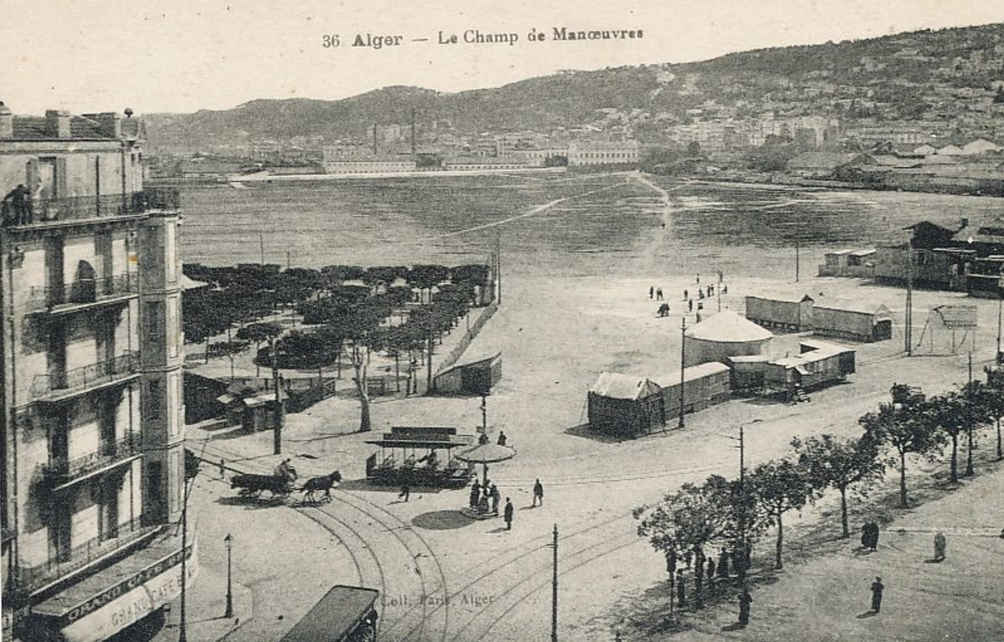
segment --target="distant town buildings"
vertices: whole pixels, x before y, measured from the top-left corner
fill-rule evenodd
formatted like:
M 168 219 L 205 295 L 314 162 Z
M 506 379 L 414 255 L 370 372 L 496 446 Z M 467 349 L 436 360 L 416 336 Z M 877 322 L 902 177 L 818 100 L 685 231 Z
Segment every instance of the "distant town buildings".
M 16 117 L 0 102 L 0 187 L 5 195 L 0 240 L 0 303 L 3 433 L 2 444 L 2 531 L 3 639 L 98 640 L 108 638 L 176 598 L 181 589 L 181 560 L 186 556 L 189 582 L 197 569 L 194 537 L 190 534 L 184 551 L 178 525 L 183 509 L 185 465 L 182 380 L 181 269 L 177 231 L 180 218 L 177 191 L 146 189 L 142 178 L 144 127 L 130 112 L 77 115 L 49 110 L 44 117 Z

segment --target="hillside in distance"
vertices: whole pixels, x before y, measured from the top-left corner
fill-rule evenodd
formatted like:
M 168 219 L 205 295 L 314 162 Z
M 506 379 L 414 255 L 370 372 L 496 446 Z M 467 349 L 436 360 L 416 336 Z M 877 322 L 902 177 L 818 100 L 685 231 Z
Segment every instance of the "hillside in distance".
M 568 71 L 529 79 L 494 88 L 448 93 L 413 87 L 391 86 L 337 101 L 305 99 L 259 99 L 222 111 L 204 110 L 189 114 L 149 114 L 145 116 L 152 149 L 271 139 L 282 141 L 297 136 L 323 138 L 327 142 L 348 138 L 363 138 L 371 125 L 407 124 L 414 108 L 420 132 L 428 131 L 432 123 L 448 121 L 451 130 L 466 134 L 520 130 L 548 132 L 558 127 L 573 128 L 614 116 L 644 142 L 661 125 L 688 121 L 688 110 L 721 111 L 731 117 L 749 117 L 766 110 L 790 114 L 832 114 L 847 122 L 857 118 L 900 119 L 952 119 L 951 97 L 991 90 L 1004 79 L 1004 23 L 979 26 L 910 32 L 870 39 L 747 51 L 700 62 L 630 66 L 588 71 Z

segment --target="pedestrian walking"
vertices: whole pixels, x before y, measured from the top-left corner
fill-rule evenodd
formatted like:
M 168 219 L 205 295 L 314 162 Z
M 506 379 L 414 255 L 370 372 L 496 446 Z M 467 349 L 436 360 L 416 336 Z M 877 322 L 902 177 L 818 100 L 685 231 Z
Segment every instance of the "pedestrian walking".
M 707 565 L 706 574 L 709 584 L 712 583 L 715 576 L 716 569 L 716 565 L 715 561 L 713 557 L 709 557 L 707 561 Z
M 696 278 L 696 282 L 699 286 L 700 282 L 700 273 L 697 273 Z
M 404 502 L 408 502 L 410 497 L 410 488 L 408 484 L 402 484 L 401 491 L 397 499 L 403 499 Z
M 479 445 L 483 445 L 489 443 L 489 438 L 486 432 L 481 432 L 479 436 Z
M 656 301 L 660 301 L 664 300 L 663 292 L 661 288 L 657 288 L 656 293 Z
M 698 298 L 699 300 L 703 300 L 705 297 L 704 290 L 702 289 L 698 289 Z
M 707 293 L 708 297 L 712 297 L 714 294 L 714 286 L 712 285 L 708 285 L 707 289 Z
M 688 308 L 688 312 L 692 312 L 693 310 L 693 299 L 689 299 L 687 300 Z
M 748 625 L 751 608 L 752 598 L 748 590 L 748 587 L 744 586 L 739 598 L 739 623 L 742 627 Z
M 497 441 L 497 445 L 504 446 L 506 445 L 507 439 L 506 435 L 505 435 L 504 431 L 500 430 Z
M 717 569 L 718 577 L 725 579 L 729 578 L 729 554 L 726 548 L 722 547 L 719 557 Z
M 880 612 L 883 591 L 884 587 L 880 577 L 876 577 L 874 582 L 871 585 L 872 598 L 871 601 L 871 610 L 876 613 Z
M 879 539 L 880 529 L 878 524 L 872 521 L 871 526 L 871 538 L 870 546 L 872 551 L 876 551 Z
M 687 289 L 684 289 L 683 292 L 683 296 L 684 300 L 688 300 L 689 298 L 689 293 Z
M 945 560 L 946 542 L 946 538 L 942 532 L 938 532 L 934 537 L 934 559 L 939 562 Z
M 678 606 L 683 607 L 686 601 L 686 591 L 683 570 L 679 569 L 677 572 L 676 580 L 677 596 Z
M 225 478 L 225 461 L 222 457 L 219 462 L 219 478 L 222 480 L 226 479 Z
M 728 289 L 727 284 L 723 284 L 721 289 L 721 293 L 724 295 L 728 293 Z
M 870 522 L 866 522 L 862 525 L 861 538 L 861 547 L 864 549 L 870 549 Z
M 506 497 L 506 503 L 504 509 L 504 519 L 506 523 L 506 530 L 511 530 L 511 526 L 513 519 L 514 512 L 514 508 L 511 502 L 510 498 Z
M 649 296 L 650 300 L 653 299 L 654 293 L 654 286 L 650 286 L 649 291 Z
M 541 507 L 543 504 L 543 487 L 538 477 L 535 482 L 533 489 L 533 507 L 537 506 L 538 500 Z
M 479 483 L 476 478 L 471 488 L 469 500 L 470 506 L 473 509 L 477 507 L 480 496 L 480 487 Z
M 491 496 L 493 515 L 498 516 L 500 500 L 501 501 L 500 492 L 496 486 L 493 484 L 491 485 L 490 496 Z

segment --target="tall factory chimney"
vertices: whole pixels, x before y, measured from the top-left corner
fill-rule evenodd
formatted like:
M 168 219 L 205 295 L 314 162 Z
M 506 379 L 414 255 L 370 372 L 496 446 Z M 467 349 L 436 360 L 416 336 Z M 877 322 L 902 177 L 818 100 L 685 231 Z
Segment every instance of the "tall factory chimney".
M 377 145 L 377 126 L 374 122 L 372 131 L 373 151 L 374 155 L 378 154 Z

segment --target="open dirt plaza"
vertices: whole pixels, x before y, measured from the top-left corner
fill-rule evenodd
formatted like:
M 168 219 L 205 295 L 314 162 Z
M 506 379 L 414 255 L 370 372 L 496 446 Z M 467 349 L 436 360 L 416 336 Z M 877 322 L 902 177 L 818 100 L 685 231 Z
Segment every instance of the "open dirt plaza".
M 996 464 L 979 462 L 978 477 L 939 500 L 895 514 L 875 554 L 856 555 L 857 539 L 830 542 L 816 553 L 799 545 L 800 534 L 816 530 L 822 513 L 832 509 L 831 497 L 785 522 L 790 559 L 776 580 L 755 585 L 752 622 L 747 629 L 731 630 L 737 611 L 734 598 L 687 618 L 688 630 L 672 633 L 660 626 L 668 600 L 664 558 L 637 535 L 632 509 L 712 473 L 737 476 L 738 456 L 733 439 L 740 424 L 761 420 L 746 430 L 746 466 L 786 454 L 792 436 L 821 433 L 858 434 L 857 418 L 887 399 L 892 382 L 904 382 L 934 393 L 966 381 L 968 348 L 972 347 L 974 377 L 994 358 L 997 338 L 997 301 L 970 299 L 958 292 L 914 292 L 914 338 L 919 339 L 930 306 L 946 303 L 977 304 L 980 328 L 955 354 L 905 356 L 903 341 L 904 290 L 847 279 L 729 278 L 721 307 L 742 312 L 744 295 L 812 295 L 818 303 L 840 299 L 890 307 L 895 317 L 892 340 L 857 345 L 857 372 L 845 383 L 811 392 L 811 402 L 794 405 L 738 398 L 685 417 L 686 426 L 633 440 L 616 440 L 592 433 L 586 424 L 586 391 L 601 371 L 650 376 L 677 370 L 680 362 L 682 291 L 695 289 L 694 276 L 651 275 L 629 278 L 509 277 L 500 309 L 469 348 L 467 354 L 503 353 L 503 377 L 487 401 L 487 420 L 492 438 L 502 428 L 519 454 L 510 461 L 491 466 L 489 476 L 517 508 L 511 532 L 498 520 L 473 521 L 460 514 L 469 491 L 413 489 L 408 503 L 398 499 L 398 489 L 367 486 L 363 462 L 377 448 L 363 443 L 393 425 L 454 426 L 469 434 L 482 422 L 479 397 L 418 397 L 377 401 L 372 405 L 373 433 L 353 433 L 359 422 L 358 401 L 337 396 L 287 418 L 281 457 L 272 455 L 272 432 L 246 434 L 238 428 L 188 429 L 189 449 L 240 472 L 269 472 L 281 458 L 290 457 L 301 478 L 339 470 L 345 478 L 329 503 L 301 504 L 299 492 L 284 503 L 239 501 L 214 467 L 204 465 L 191 501 L 199 514 L 203 576 L 217 579 L 225 570 L 222 536 L 234 536 L 234 579 L 247 599 L 249 615 L 231 630 L 228 640 L 276 639 L 291 628 L 332 584 L 357 584 L 380 589 L 381 640 L 543 640 L 551 638 L 551 528 L 559 527 L 559 640 L 659 639 L 988 640 L 1004 636 L 1004 604 L 999 579 L 1004 569 L 1004 540 L 986 535 L 1004 528 L 1001 475 L 990 474 Z M 870 581 L 879 574 L 887 587 L 881 615 L 867 618 Z M 949 557 L 942 564 L 927 564 L 933 531 L 949 535 Z M 798 352 L 798 335 L 778 335 L 770 350 L 775 356 Z M 671 315 L 659 319 L 648 287 L 663 288 Z M 772 533 L 759 544 L 756 567 L 771 565 Z M 912 484 L 944 466 L 915 463 L 910 470 Z M 544 483 L 544 507 L 530 508 L 534 479 Z M 219 598 L 197 584 L 192 597 L 197 606 Z M 980 456 L 992 450 L 992 439 L 980 436 Z M 716 311 L 718 298 L 705 299 L 706 314 Z M 839 518 L 829 515 L 831 532 L 837 534 Z M 949 336 L 940 336 L 940 352 L 947 352 Z M 199 638 L 198 624 L 190 626 L 189 637 Z M 220 637 L 205 626 L 205 640 Z

